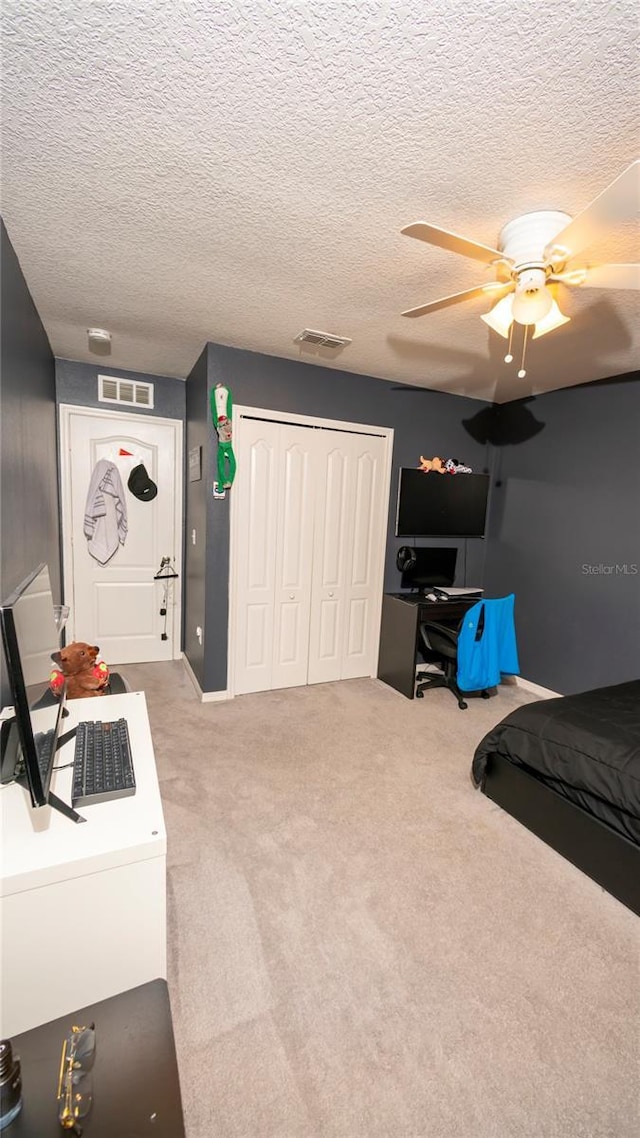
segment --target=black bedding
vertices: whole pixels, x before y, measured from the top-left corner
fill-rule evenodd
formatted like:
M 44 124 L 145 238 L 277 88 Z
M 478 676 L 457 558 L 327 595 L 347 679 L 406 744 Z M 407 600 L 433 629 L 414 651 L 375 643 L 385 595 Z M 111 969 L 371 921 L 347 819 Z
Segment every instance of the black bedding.
M 640 846 L 640 680 L 573 695 L 535 702 L 524 706 L 511 713 L 482 740 L 474 755 L 472 771 L 475 783 L 481 785 L 489 756 L 493 753 L 499 753 Z

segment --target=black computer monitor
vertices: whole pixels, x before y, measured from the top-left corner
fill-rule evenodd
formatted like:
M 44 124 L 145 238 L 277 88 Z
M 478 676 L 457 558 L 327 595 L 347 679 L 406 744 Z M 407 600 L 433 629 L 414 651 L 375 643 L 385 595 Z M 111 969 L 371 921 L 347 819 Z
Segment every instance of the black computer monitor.
M 455 579 L 457 552 L 457 547 L 428 548 L 414 548 L 415 564 L 402 572 L 401 587 L 424 590 L 430 586 L 448 587 L 452 586 Z
M 27 785 L 33 807 L 41 807 L 48 802 L 51 775 L 65 702 L 64 689 L 59 699 L 49 693 L 49 682 L 52 666 L 51 654 L 59 649 L 59 636 L 56 624 L 48 567 L 42 564 L 28 576 L 0 607 L 0 625 L 14 708 L 14 719 L 3 726 L 2 782 L 17 781 Z
M 439 537 L 443 538 L 484 537 L 485 531 L 490 476 L 482 474 L 452 474 L 425 473 L 418 469 L 401 468 L 399 477 L 396 525 L 396 536 L 401 537 Z

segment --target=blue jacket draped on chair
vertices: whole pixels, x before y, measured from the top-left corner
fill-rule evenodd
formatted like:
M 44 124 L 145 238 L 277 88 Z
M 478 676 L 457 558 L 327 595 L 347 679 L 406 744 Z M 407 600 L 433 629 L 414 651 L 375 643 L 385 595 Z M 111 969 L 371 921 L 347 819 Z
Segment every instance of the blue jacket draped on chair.
M 515 595 L 511 594 L 503 598 L 481 600 L 466 613 L 459 632 L 457 654 L 457 682 L 461 690 L 467 692 L 477 691 L 498 685 L 503 674 L 519 674 L 519 668 L 514 619 L 514 607 Z

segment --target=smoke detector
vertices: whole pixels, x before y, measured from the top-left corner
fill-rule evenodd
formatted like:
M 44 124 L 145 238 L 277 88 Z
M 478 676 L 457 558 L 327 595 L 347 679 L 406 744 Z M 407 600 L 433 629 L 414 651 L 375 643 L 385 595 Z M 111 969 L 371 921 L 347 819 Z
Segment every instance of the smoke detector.
M 344 337 L 309 329 L 304 329 L 300 334 L 295 337 L 294 342 L 300 344 L 304 344 L 323 348 L 342 349 L 352 342 L 351 338 Z
M 96 328 L 88 328 L 87 332 L 89 347 L 90 351 L 102 355 L 109 354 L 111 347 L 111 333 L 107 330 Z

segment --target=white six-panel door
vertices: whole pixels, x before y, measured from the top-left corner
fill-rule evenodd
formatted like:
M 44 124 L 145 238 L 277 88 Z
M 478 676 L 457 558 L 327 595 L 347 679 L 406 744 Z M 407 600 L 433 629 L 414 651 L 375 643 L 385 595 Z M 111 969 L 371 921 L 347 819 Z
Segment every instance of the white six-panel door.
M 236 694 L 374 674 L 378 647 L 380 603 L 389 488 L 387 438 L 327 429 L 317 429 L 244 417 L 236 423 L 235 433 L 239 465 L 235 488 L 235 582 L 234 690 Z
M 61 410 L 61 453 L 65 599 L 71 610 L 66 632 L 68 641 L 75 639 L 97 644 L 108 665 L 165 660 L 180 657 L 182 448 L 182 423 L 148 416 L 62 405 Z M 101 565 L 89 554 L 82 526 L 91 474 L 97 462 L 104 458 L 113 462 L 121 477 L 127 513 L 128 529 L 125 540 L 106 564 Z M 130 494 L 127 483 L 132 467 L 142 462 L 159 489 L 152 501 L 142 501 Z M 167 617 L 160 614 L 166 596 L 162 583 L 154 580 L 163 557 L 169 557 L 178 576 L 171 581 L 166 598 Z

